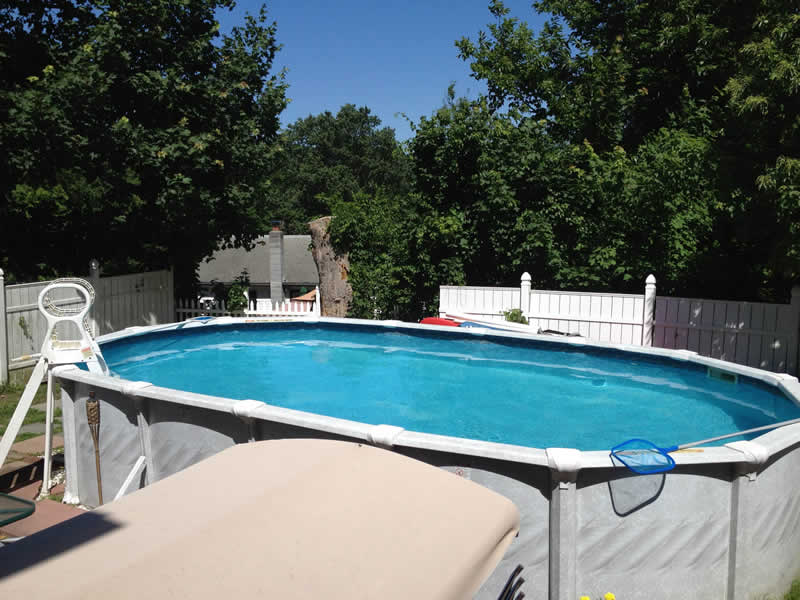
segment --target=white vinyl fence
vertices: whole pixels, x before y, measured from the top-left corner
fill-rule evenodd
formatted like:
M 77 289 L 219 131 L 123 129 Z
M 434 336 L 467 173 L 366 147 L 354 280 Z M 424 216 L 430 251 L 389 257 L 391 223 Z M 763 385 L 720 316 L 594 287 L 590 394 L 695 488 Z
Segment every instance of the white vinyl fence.
M 268 299 L 257 299 L 255 310 L 247 309 L 235 316 L 260 317 L 301 317 L 320 316 L 319 288 L 317 287 L 315 301 L 284 300 L 283 302 L 275 303 Z M 178 321 L 201 316 L 227 316 L 233 314 L 226 307 L 225 301 L 221 300 L 211 304 L 193 299 L 176 300 L 176 312 Z
M 528 318 L 532 332 L 551 330 L 577 334 L 594 341 L 690 350 L 702 355 L 778 372 L 798 373 L 798 350 L 800 322 L 800 288 L 793 288 L 791 304 L 773 304 L 665 297 L 656 297 L 656 279 L 651 275 L 647 278 L 643 294 L 626 294 L 531 290 L 529 274 L 524 273 L 519 288 L 454 286 L 440 286 L 439 314 L 471 315 L 485 320 L 504 321 L 503 312 L 517 307 Z
M 533 332 L 552 330 L 567 333 L 577 334 L 592 340 L 622 344 L 649 345 L 644 337 L 651 328 L 653 310 L 645 311 L 645 305 L 652 307 L 652 302 L 655 297 L 655 279 L 648 279 L 646 295 L 531 290 L 530 275 L 524 273 L 519 288 L 505 288 L 454 286 L 441 286 L 439 315 L 474 315 L 478 318 L 500 322 L 504 321 L 503 311 L 520 308 L 527 318 Z
M 87 279 L 95 289 L 95 303 L 89 315 L 94 335 L 100 335 L 135 325 L 152 325 L 174 321 L 173 274 L 168 270 L 100 278 L 96 260 L 92 262 Z M 3 273 L 0 269 L 0 384 L 8 382 L 8 372 L 33 365 L 37 360 L 46 330 L 46 321 L 39 311 L 37 303 L 39 294 L 51 281 L 10 285 L 4 285 Z M 57 305 L 65 306 L 84 302 L 73 291 L 60 291 L 60 297 L 55 299 Z

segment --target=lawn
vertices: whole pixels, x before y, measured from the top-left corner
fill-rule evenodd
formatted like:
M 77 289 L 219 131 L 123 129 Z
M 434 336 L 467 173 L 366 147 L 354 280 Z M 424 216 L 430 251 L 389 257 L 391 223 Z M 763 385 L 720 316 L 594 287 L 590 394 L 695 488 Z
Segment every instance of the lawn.
M 24 387 L 8 385 L 0 387 L 0 435 L 4 433 L 7 426 L 11 419 L 18 402 L 22 395 Z M 46 415 L 44 411 L 32 407 L 28 412 L 24 420 L 23 424 L 45 423 Z M 46 394 L 46 385 L 41 385 L 38 390 L 34 398 L 33 405 L 44 403 Z M 21 441 L 41 435 L 40 433 L 21 433 L 16 437 L 15 442 Z M 60 422 L 55 423 L 54 433 L 60 433 L 62 430 Z M 55 417 L 61 417 L 61 409 L 56 402 Z M 57 386 L 56 391 L 56 397 L 58 397 L 59 389 Z

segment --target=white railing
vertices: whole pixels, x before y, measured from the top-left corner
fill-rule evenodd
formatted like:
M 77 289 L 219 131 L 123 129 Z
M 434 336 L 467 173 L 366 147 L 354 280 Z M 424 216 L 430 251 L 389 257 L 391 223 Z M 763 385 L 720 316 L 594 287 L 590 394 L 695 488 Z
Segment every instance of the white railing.
M 531 331 L 552 330 L 578 334 L 590 340 L 632 345 L 641 345 L 694 351 L 702 355 L 774 371 L 797 374 L 800 319 L 800 287 L 793 288 L 791 304 L 771 304 L 668 297 L 656 297 L 656 279 L 651 275 L 646 279 L 643 294 L 629 294 L 531 290 L 530 275 L 524 273 L 519 288 L 502 288 L 459 286 L 440 286 L 439 316 L 450 314 L 472 315 L 483 320 L 504 321 L 503 312 L 517 307 L 528 318 Z
M 290 317 L 320 317 L 319 289 L 317 288 L 316 300 L 312 301 L 285 300 L 279 303 L 274 303 L 268 299 L 257 299 L 255 309 L 246 309 L 242 312 L 234 314 L 227 309 L 225 301 L 201 302 L 195 299 L 176 300 L 176 316 L 178 321 L 201 316 L 236 316 L 259 317 L 273 317 L 277 318 Z
M 92 261 L 87 279 L 95 289 L 95 303 L 89 315 L 94 335 L 100 335 L 128 327 L 172 322 L 174 318 L 173 291 L 173 273 L 168 270 L 120 276 L 100 277 L 97 262 Z M 31 366 L 35 363 L 42 345 L 47 327 L 45 318 L 39 312 L 37 302 L 39 294 L 52 281 L 5 285 L 3 273 L 0 269 L 0 384 L 7 382 L 9 372 Z M 66 306 L 83 302 L 73 292 L 61 292 L 56 304 Z

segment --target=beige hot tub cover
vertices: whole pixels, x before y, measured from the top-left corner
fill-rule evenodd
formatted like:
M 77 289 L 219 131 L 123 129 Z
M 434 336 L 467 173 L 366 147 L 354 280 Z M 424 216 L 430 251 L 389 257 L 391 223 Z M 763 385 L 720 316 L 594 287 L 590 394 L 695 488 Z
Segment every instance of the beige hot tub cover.
M 183 471 L 92 512 L 0 549 L 0 589 L 5 597 L 102 598 L 173 598 L 229 600 L 236 598 L 290 599 L 469 599 L 495 567 L 519 529 L 519 513 L 508 498 L 445 471 L 395 453 L 361 444 L 324 440 L 276 440 L 234 446 Z

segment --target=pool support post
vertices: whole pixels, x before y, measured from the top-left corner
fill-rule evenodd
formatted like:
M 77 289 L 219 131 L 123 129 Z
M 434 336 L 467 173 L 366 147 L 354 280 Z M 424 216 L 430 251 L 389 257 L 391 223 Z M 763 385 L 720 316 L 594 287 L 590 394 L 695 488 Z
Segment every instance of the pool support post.
M 572 600 L 576 597 L 577 577 L 577 475 L 581 465 L 581 453 L 578 449 L 564 448 L 547 448 L 546 453 L 551 475 L 551 497 L 549 505 L 549 575 L 548 596 L 549 600 Z

